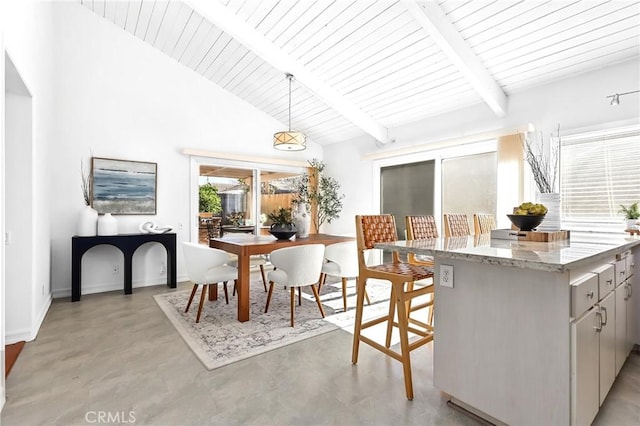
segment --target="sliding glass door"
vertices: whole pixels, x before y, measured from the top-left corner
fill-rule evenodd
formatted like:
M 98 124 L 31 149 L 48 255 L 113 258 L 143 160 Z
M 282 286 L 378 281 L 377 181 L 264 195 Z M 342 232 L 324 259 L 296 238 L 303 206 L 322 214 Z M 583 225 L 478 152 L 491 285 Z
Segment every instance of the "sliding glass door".
M 192 185 L 193 215 L 196 219 L 192 226 L 192 239 L 204 244 L 208 244 L 208 238 L 222 236 L 233 233 L 266 234 L 270 225 L 266 215 L 280 207 L 290 207 L 297 178 L 307 170 L 303 167 L 285 166 L 257 163 L 251 163 L 229 160 L 220 160 L 198 157 L 191 160 L 194 177 Z

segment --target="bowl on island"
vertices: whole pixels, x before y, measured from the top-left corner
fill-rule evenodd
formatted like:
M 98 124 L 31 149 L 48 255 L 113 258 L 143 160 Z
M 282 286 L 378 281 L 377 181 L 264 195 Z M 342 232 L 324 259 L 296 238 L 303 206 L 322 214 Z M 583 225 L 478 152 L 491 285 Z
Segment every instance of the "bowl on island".
M 522 231 L 531 231 L 541 224 L 545 217 L 545 215 L 538 215 L 530 214 L 522 215 L 510 214 L 506 214 L 515 227 Z

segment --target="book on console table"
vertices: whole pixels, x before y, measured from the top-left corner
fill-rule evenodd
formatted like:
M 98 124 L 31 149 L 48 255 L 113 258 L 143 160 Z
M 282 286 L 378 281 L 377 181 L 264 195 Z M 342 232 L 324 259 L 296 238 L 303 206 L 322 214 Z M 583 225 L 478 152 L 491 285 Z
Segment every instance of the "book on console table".
M 523 241 L 550 242 L 565 240 L 570 238 L 570 230 L 548 231 L 524 231 L 508 229 L 491 230 L 491 239 L 499 239 Z

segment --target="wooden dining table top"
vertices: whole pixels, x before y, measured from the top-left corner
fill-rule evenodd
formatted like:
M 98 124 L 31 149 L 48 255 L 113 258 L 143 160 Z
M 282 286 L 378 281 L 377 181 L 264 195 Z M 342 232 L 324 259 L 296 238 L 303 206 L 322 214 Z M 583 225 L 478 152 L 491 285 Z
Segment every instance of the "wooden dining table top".
M 292 238 L 289 240 L 279 240 L 272 236 L 260 236 L 240 234 L 226 235 L 223 237 L 210 239 L 210 247 L 217 248 L 236 254 L 246 253 L 250 255 L 255 254 L 267 254 L 274 250 L 285 247 L 309 244 L 332 244 L 340 242 L 351 241 L 356 239 L 353 237 L 325 234 L 311 234 L 306 238 Z
M 242 322 L 249 320 L 249 311 L 250 305 L 249 301 L 250 281 L 250 259 L 251 255 L 268 254 L 275 250 L 286 247 L 310 244 L 321 244 L 328 245 L 341 242 L 352 241 L 356 239 L 354 237 L 324 234 L 311 234 L 306 238 L 292 238 L 289 240 L 278 240 L 272 236 L 259 236 L 244 234 L 233 234 L 218 238 L 211 238 L 208 245 L 213 248 L 221 249 L 238 256 L 238 278 L 237 282 L 238 294 L 238 320 Z

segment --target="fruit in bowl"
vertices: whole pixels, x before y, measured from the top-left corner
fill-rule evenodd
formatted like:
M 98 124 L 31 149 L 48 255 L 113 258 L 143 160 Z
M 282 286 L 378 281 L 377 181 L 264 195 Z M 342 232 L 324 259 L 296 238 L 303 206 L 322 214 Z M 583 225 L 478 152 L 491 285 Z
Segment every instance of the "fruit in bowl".
M 544 219 L 547 209 L 543 204 L 536 204 L 529 202 L 524 202 L 514 209 L 514 213 L 507 215 L 513 225 L 522 231 L 530 231 L 536 228 Z

